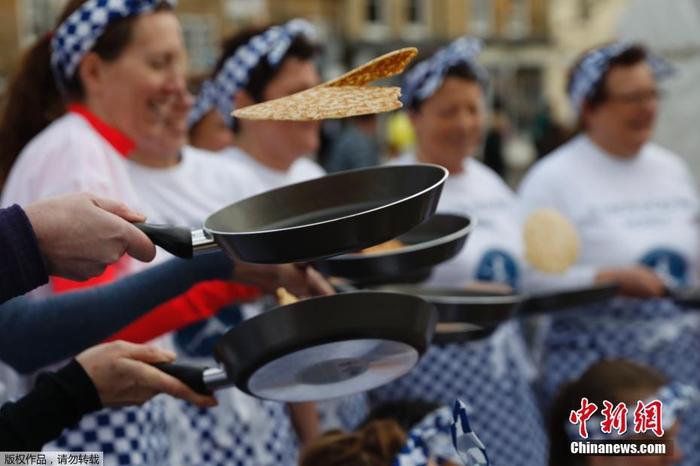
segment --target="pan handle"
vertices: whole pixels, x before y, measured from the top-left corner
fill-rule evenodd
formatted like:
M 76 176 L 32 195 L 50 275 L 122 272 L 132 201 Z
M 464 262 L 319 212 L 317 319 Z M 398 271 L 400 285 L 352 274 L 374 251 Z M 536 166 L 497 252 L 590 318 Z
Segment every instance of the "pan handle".
M 204 379 L 205 372 L 208 368 L 189 365 L 166 363 L 154 363 L 153 366 L 158 369 L 180 380 L 196 392 L 205 395 L 212 395 L 212 391 L 207 386 Z
M 187 259 L 192 258 L 194 250 L 193 245 L 193 236 L 192 231 L 188 228 L 167 225 L 143 223 L 134 223 L 135 226 L 148 236 L 149 239 L 156 245 L 161 247 L 175 256 Z

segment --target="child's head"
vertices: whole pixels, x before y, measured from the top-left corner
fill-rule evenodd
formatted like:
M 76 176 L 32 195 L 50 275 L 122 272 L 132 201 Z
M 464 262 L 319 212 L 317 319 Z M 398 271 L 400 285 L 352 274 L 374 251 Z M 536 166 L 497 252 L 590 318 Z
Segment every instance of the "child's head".
M 394 458 L 406 441 L 406 434 L 395 421 L 385 419 L 372 421 L 356 431 L 349 433 L 337 430 L 328 432 L 307 446 L 301 453 L 299 466 L 390 466 Z
M 676 464 L 680 459 L 680 449 L 673 443 L 678 427 L 675 423 L 672 428 L 666 431 L 664 437 L 673 450 L 668 456 L 636 456 L 632 457 L 614 456 L 589 456 L 572 454 L 570 450 L 571 442 L 578 439 L 572 437 L 569 418 L 571 412 L 580 409 L 582 398 L 587 398 L 590 403 L 599 407 L 594 416 L 600 416 L 604 405 L 603 401 L 609 401 L 615 406 L 621 402 L 626 404 L 632 412 L 637 402 L 648 400 L 667 384 L 668 380 L 659 372 L 649 367 L 632 361 L 621 359 L 602 360 L 593 365 L 577 379 L 563 386 L 553 404 L 549 415 L 550 451 L 549 466 L 622 466 L 633 465 L 662 466 Z M 592 420 L 588 424 L 588 430 L 600 430 L 600 425 Z M 625 438 L 634 438 L 633 425 L 627 425 L 628 432 L 633 432 Z
M 438 404 L 419 401 L 401 401 L 382 404 L 375 408 L 360 427 L 356 431 L 349 433 L 337 430 L 328 432 L 302 450 L 299 466 L 392 466 L 400 453 L 404 455 L 408 454 L 404 448 L 419 448 L 430 457 L 427 466 L 436 466 L 434 458 L 439 458 L 444 466 L 455 466 L 456 463 L 449 461 L 455 459 L 449 427 L 452 421 L 452 414 L 451 410 Z M 417 436 L 424 443 L 417 447 L 415 443 L 410 447 L 409 436 L 413 437 L 413 443 Z M 444 451 L 445 445 L 449 445 L 450 452 Z

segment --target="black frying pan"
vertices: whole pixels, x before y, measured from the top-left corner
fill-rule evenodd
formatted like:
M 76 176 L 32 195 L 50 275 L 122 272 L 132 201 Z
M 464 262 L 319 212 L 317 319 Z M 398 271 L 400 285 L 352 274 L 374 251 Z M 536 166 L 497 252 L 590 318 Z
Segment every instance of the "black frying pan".
M 390 283 L 413 283 L 423 281 L 429 277 L 433 267 L 454 257 L 461 251 L 473 227 L 473 222 L 466 216 L 443 214 L 435 214 L 425 222 L 397 238 L 407 246 L 395 250 L 376 253 L 355 253 L 338 256 L 316 262 L 314 266 L 326 275 L 344 278 L 359 286 L 371 286 Z
M 425 164 L 376 167 L 342 172 L 269 191 L 240 201 L 218 211 L 207 218 L 201 230 L 169 226 L 143 224 L 137 225 L 158 245 L 179 257 L 191 257 L 195 251 L 220 247 L 230 255 L 252 263 L 275 263 L 302 262 L 357 250 L 392 239 L 425 221 L 434 213 L 448 172 L 441 166 Z
M 514 317 L 526 317 L 569 310 L 576 307 L 585 306 L 610 299 L 616 295 L 618 288 L 613 285 L 598 285 L 585 288 L 530 295 L 521 294 L 491 293 L 475 290 L 452 288 L 435 288 L 416 286 L 397 285 L 379 288 L 387 291 L 400 292 L 422 297 L 436 306 L 439 316 L 439 322 L 433 343 L 445 343 L 477 339 L 490 335 L 499 324 Z M 459 324 L 472 324 L 460 332 Z
M 366 391 L 387 383 L 409 371 L 428 347 L 437 321 L 437 313 L 431 304 L 419 297 L 394 293 L 370 291 L 359 291 L 309 299 L 274 309 L 247 320 L 228 331 L 215 345 L 214 357 L 222 366 L 218 368 L 203 368 L 173 364 L 156 365 L 162 370 L 182 380 L 199 393 L 206 393 L 233 385 L 255 397 L 286 402 L 318 401 Z

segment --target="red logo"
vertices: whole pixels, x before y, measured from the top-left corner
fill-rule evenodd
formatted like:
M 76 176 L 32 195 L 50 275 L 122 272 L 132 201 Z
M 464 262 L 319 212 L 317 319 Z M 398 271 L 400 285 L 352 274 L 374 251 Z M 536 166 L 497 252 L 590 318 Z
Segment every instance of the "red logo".
M 604 407 L 601 413 L 604 419 L 601 423 L 601 432 L 608 434 L 612 433 L 613 429 L 620 435 L 623 435 L 627 430 L 627 422 L 628 408 L 624 403 L 620 402 L 615 406 L 608 400 L 603 401 Z
M 570 412 L 569 421 L 573 424 L 578 424 L 579 428 L 579 435 L 583 438 L 588 438 L 587 422 L 598 409 L 598 407 L 593 403 L 589 403 L 588 399 L 584 397 L 581 401 L 581 408 L 578 410 L 573 410 Z
M 664 435 L 662 414 L 663 404 L 658 399 L 646 403 L 639 400 L 633 413 L 633 429 L 635 433 L 642 434 L 652 431 L 658 438 Z M 621 402 L 615 405 L 605 399 L 601 412 L 602 418 L 599 422 L 601 433 L 610 434 L 614 432 L 621 436 L 627 432 L 629 409 L 625 404 Z M 589 438 L 587 423 L 599 409 L 595 403 L 591 403 L 585 396 L 581 401 L 580 409 L 570 411 L 569 422 L 578 426 L 580 437 L 585 439 Z M 597 416 L 595 421 L 599 421 Z
M 662 423 L 662 402 L 658 400 L 654 400 L 646 404 L 641 401 L 638 401 L 634 414 L 634 433 L 645 433 L 648 431 L 652 431 L 657 437 L 661 437 L 664 435 L 664 431 Z

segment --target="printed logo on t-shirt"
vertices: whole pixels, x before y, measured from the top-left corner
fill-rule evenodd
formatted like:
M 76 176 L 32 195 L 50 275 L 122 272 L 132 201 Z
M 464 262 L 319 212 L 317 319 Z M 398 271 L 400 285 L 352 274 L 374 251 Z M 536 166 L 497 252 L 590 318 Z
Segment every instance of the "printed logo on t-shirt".
M 655 248 L 643 256 L 640 263 L 652 269 L 667 286 L 672 287 L 681 287 L 687 284 L 688 265 L 686 259 L 678 252 L 668 248 Z
M 229 329 L 243 320 L 243 316 L 241 310 L 238 306 L 231 306 L 222 310 L 215 316 L 204 321 L 192 324 L 176 332 L 174 339 L 175 345 L 179 353 L 186 356 L 198 358 L 207 357 L 212 357 L 215 344 L 222 335 Z
M 507 284 L 515 289 L 519 278 L 519 269 L 516 260 L 508 253 L 499 249 L 491 249 L 484 254 L 476 270 L 476 278 L 480 281 L 486 281 Z

